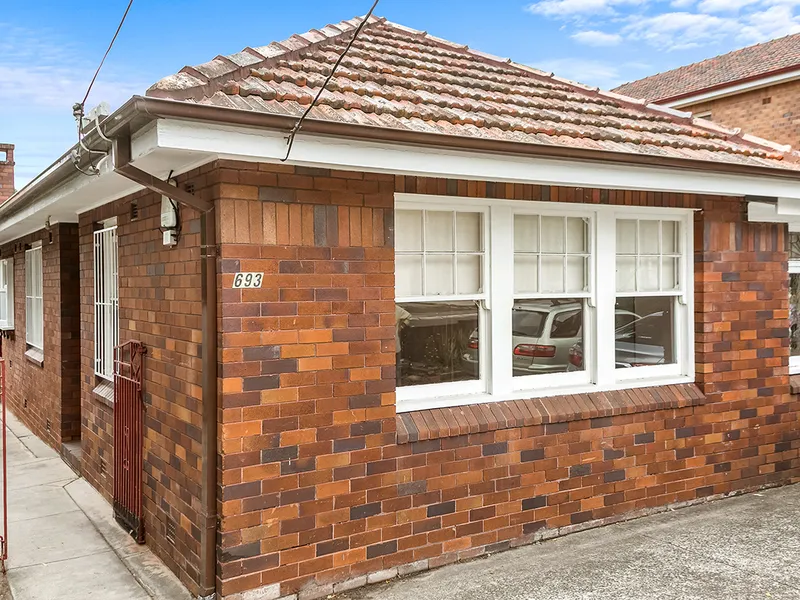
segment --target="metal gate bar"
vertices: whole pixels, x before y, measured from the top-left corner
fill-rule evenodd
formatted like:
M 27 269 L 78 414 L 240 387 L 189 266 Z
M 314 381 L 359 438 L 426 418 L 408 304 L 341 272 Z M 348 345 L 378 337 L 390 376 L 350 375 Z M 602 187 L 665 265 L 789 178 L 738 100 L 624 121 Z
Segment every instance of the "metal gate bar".
M 146 350 L 143 344 L 137 341 L 129 341 L 114 348 L 114 492 L 113 503 L 115 520 L 127 530 L 138 543 L 144 543 L 144 531 L 142 501 L 143 454 L 143 420 L 144 406 L 142 398 L 143 357 Z

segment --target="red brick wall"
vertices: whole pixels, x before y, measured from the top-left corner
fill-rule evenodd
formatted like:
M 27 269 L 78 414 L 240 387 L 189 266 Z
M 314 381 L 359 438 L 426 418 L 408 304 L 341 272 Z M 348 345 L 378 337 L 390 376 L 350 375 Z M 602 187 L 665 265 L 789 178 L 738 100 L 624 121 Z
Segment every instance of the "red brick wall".
M 14 182 L 14 168 L 15 164 L 14 157 L 14 145 L 0 143 L 0 204 L 7 199 L 15 192 Z
M 77 304 L 77 226 L 73 224 L 55 224 L 49 231 L 43 230 L 4 246 L 0 252 L 2 258 L 14 256 L 14 300 L 15 330 L 2 339 L 2 353 L 6 360 L 8 379 L 7 388 L 10 409 L 36 434 L 60 452 L 62 442 L 80 438 L 79 388 L 78 377 L 79 351 L 78 347 L 79 327 Z M 42 366 L 26 359 L 25 270 L 25 249 L 36 240 L 42 241 L 44 332 L 44 362 Z
M 365 583 L 367 573 L 432 567 L 656 507 L 790 480 L 798 475 L 797 402 L 788 392 L 788 304 L 784 226 L 742 223 L 742 203 L 737 199 L 436 180 L 239 163 L 219 164 L 222 348 L 222 463 L 220 581 L 223 597 L 269 585 L 268 594 L 285 595 L 302 590 L 306 599 L 330 594 L 337 582 Z M 392 218 L 395 191 L 480 197 L 700 208 L 696 216 L 696 334 L 697 384 L 709 397 L 706 405 L 555 423 L 511 428 L 403 444 L 396 444 Z M 231 290 L 236 271 L 264 271 L 264 286 L 258 290 Z M 650 402 L 662 400 L 658 388 L 640 391 Z
M 161 196 L 143 192 L 82 214 L 80 218 L 81 375 L 83 423 L 83 475 L 110 500 L 113 493 L 113 408 L 96 397 L 92 390 L 102 381 L 94 373 L 94 325 L 93 232 L 97 222 L 116 216 L 118 220 L 120 341 L 139 340 L 146 346 L 143 392 L 145 405 L 144 477 L 145 534 L 147 543 L 193 593 L 197 591 L 199 560 L 199 524 L 201 416 L 201 323 L 199 218 L 196 211 L 181 207 L 181 236 L 177 246 L 171 249 L 163 245 L 160 227 Z M 179 178 L 180 185 L 191 180 L 198 196 L 210 194 L 207 167 Z M 132 219 L 131 202 L 136 204 L 138 216 Z
M 796 148 L 800 147 L 800 81 L 794 81 L 689 106 L 681 107 L 681 110 L 696 112 L 711 111 L 711 120 L 727 126 L 741 128 L 746 132 L 783 144 L 789 144 Z

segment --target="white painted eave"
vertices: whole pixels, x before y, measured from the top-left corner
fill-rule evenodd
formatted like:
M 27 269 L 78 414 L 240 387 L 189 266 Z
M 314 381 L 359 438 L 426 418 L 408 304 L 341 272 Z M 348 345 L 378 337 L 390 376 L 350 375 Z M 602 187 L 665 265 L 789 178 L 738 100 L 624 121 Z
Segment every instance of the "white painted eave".
M 744 175 L 595 161 L 582 161 L 445 149 L 307 135 L 297 135 L 289 163 L 306 166 L 418 176 L 578 187 L 737 196 L 752 195 L 800 199 L 800 173 L 793 179 L 755 175 Z M 157 123 L 158 147 L 179 152 L 207 153 L 222 158 L 259 162 L 279 162 L 286 154 L 285 133 L 245 127 L 165 119 Z
M 616 162 L 585 161 L 471 151 L 329 137 L 301 133 L 296 138 L 289 163 L 294 165 L 417 176 L 575 187 L 736 196 L 756 196 L 800 200 L 800 173 L 796 179 L 627 164 Z M 132 164 L 160 178 L 165 178 L 171 171 L 180 174 L 218 158 L 256 162 L 279 163 L 286 153 L 285 133 L 261 128 L 164 118 L 154 122 L 135 134 L 132 140 Z M 140 190 L 140 186 L 115 173 L 109 157 L 100 163 L 100 176 L 88 177 L 77 172 L 59 185 L 49 190 L 42 190 L 39 197 L 25 209 L 3 216 L 0 207 L 0 243 L 5 243 L 42 228 L 49 216 L 51 222 L 75 222 L 79 214 Z
M 776 202 L 771 202 L 751 201 L 747 203 L 747 217 L 749 222 L 778 223 L 783 223 L 788 224 L 790 232 L 800 232 L 800 200 L 793 198 L 777 198 Z

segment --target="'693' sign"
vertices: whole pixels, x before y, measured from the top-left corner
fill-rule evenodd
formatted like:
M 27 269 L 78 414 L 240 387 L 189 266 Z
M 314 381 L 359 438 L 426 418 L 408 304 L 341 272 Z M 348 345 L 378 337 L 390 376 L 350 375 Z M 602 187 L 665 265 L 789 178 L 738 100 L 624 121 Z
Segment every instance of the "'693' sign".
M 233 288 L 261 288 L 263 279 L 263 272 L 259 273 L 253 272 L 239 272 L 234 275 Z

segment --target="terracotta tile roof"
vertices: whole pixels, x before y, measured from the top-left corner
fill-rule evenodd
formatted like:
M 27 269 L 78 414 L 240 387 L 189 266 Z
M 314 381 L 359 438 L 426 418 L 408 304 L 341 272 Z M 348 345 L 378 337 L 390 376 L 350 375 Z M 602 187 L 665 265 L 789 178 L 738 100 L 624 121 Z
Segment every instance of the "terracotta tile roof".
M 613 90 L 619 93 L 653 102 L 657 102 L 693 94 L 714 88 L 718 88 L 746 80 L 750 80 L 785 70 L 800 67 L 800 34 L 796 34 L 755 45 L 639 80 L 621 85 Z
M 680 113 L 562 79 L 551 74 L 467 48 L 376 17 L 371 18 L 308 118 L 400 130 L 504 141 L 548 147 L 574 148 L 667 158 L 800 170 L 800 162 L 784 147 L 747 136 Z M 276 42 L 214 59 L 161 80 L 149 89 L 147 95 L 240 110 L 298 117 L 306 110 L 360 20 L 353 19 Z

